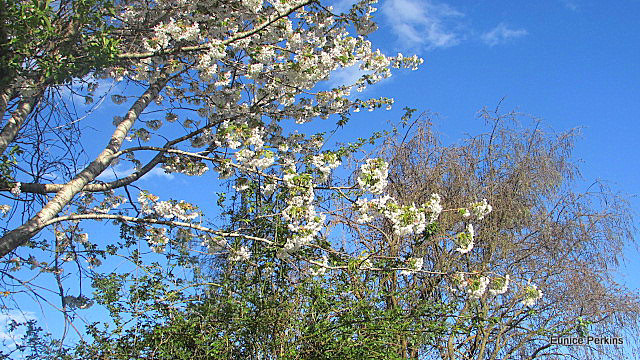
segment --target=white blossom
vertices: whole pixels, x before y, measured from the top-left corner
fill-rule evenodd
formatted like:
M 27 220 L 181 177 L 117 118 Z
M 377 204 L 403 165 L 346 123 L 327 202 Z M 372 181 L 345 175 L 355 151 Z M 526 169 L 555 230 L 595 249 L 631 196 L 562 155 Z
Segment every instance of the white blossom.
M 16 182 L 12 188 L 10 189 L 10 193 L 15 196 L 19 196 L 21 193 L 21 182 Z
M 479 299 L 486 291 L 488 285 L 490 281 L 487 277 L 483 276 L 474 276 L 469 280 L 466 287 L 466 291 L 470 298 L 475 299 Z
M 499 277 L 492 280 L 489 287 L 489 293 L 492 295 L 498 295 L 506 293 L 507 290 L 509 285 L 509 276 L 508 274 L 503 277 Z
M 150 228 L 147 232 L 146 239 L 152 251 L 157 253 L 161 253 L 165 251 L 165 246 L 169 243 L 169 239 L 167 235 L 167 228 Z
M 482 201 L 471 204 L 471 214 L 477 218 L 479 220 L 483 220 L 485 216 L 489 214 L 492 210 L 492 206 L 488 204 L 486 199 L 483 199 Z
M 472 224 L 468 224 L 465 232 L 460 233 L 454 237 L 454 243 L 458 246 L 455 250 L 463 254 L 470 252 L 474 246 L 474 238 L 475 232 Z
M 11 207 L 10 205 L 6 205 L 2 204 L 4 205 L 0 205 L 0 213 L 2 213 L 3 217 L 5 217 L 7 216 L 9 211 L 10 211 Z
M 240 249 L 236 250 L 232 250 L 232 254 L 229 258 L 229 261 L 235 262 L 240 261 L 246 261 L 250 259 L 251 255 L 251 251 L 245 246 L 241 246 Z
M 358 177 L 357 181 L 361 188 L 374 194 L 381 194 L 387 186 L 388 168 L 388 163 L 382 159 L 379 158 L 375 159 L 367 159 L 365 164 L 360 167 L 361 173 Z
M 532 284 L 526 286 L 524 292 L 524 297 L 521 302 L 524 306 L 526 306 L 530 307 L 535 305 L 536 303 L 543 295 L 542 291 L 539 290 L 536 285 Z

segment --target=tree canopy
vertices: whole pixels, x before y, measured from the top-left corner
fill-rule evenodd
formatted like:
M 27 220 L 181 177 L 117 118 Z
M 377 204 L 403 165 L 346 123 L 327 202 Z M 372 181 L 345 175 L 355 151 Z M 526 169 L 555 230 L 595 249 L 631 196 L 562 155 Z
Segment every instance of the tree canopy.
M 512 132 L 501 115 L 490 118 L 491 132 L 456 146 L 441 146 L 421 116 L 416 121 L 410 108 L 394 130 L 375 132 L 347 143 L 332 145 L 331 136 L 348 126 L 354 112 L 392 107 L 391 97 L 367 98 L 359 92 L 402 69 L 416 69 L 423 61 L 416 56 L 388 55 L 374 48 L 366 35 L 375 30 L 373 0 L 359 1 L 342 14 L 320 0 L 216 1 L 5 0 L 0 4 L 1 51 L 0 210 L 4 216 L 0 249 L 4 311 L 17 308 L 24 297 L 61 311 L 65 330 L 48 339 L 34 321 L 12 324 L 26 327 L 24 344 L 10 351 L 38 358 L 340 358 L 550 358 L 559 354 L 548 342 L 549 336 L 589 330 L 602 337 L 636 328 L 637 296 L 615 284 L 610 271 L 631 239 L 630 222 L 623 202 L 602 189 L 585 195 L 570 190 L 576 172 L 569 159 L 571 133 L 552 138 L 538 131 Z M 158 172 L 189 180 L 189 189 L 173 184 L 153 191 L 142 179 Z M 335 70 L 356 66 L 362 75 L 345 85 L 328 82 Z M 587 347 L 585 353 L 611 354 L 611 348 Z M 305 124 L 313 120 L 326 125 L 316 133 Z M 100 319 L 86 320 L 89 311 L 101 311 Z M 76 341 L 65 342 L 71 331 Z

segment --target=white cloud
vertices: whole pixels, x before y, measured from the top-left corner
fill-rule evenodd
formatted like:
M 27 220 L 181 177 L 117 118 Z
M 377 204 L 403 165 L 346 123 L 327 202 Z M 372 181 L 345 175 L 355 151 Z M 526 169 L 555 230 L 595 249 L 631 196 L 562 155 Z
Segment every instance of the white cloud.
M 14 331 L 10 331 L 10 324 L 14 321 L 18 323 L 23 323 L 29 320 L 33 320 L 37 319 L 35 313 L 27 311 L 11 310 L 6 313 L 0 314 L 0 344 L 10 349 L 15 349 L 16 346 L 21 344 L 22 338 L 25 333 L 24 328 L 19 328 Z
M 565 7 L 566 8 L 573 11 L 577 11 L 579 8 L 579 6 L 577 2 L 572 0 L 561 0 L 561 2 Z
M 351 66 L 343 68 L 339 68 L 335 70 L 330 73 L 330 77 L 327 83 L 329 87 L 333 88 L 345 85 L 351 85 L 355 83 L 358 79 L 367 73 L 365 70 L 360 69 L 361 63 L 358 63 Z
M 338 0 L 331 4 L 332 8 L 335 13 L 342 13 L 348 11 L 351 7 L 353 5 L 358 1 L 356 0 Z
M 106 182 L 111 181 L 125 177 L 133 173 L 136 170 L 132 167 L 126 167 L 122 164 L 118 164 L 110 167 L 97 177 L 97 181 L 98 180 Z M 146 180 L 153 177 L 161 177 L 170 180 L 174 178 L 174 174 L 167 173 L 160 167 L 156 167 L 139 179 L 142 180 Z
M 456 45 L 462 40 L 458 30 L 459 26 L 458 20 L 465 15 L 445 3 L 436 3 L 429 0 L 388 0 L 382 4 L 382 13 L 391 26 L 392 31 L 396 34 L 403 46 L 413 48 L 424 48 L 429 49 L 449 47 Z
M 481 39 L 486 45 L 493 46 L 505 43 L 511 40 L 522 37 L 527 35 L 529 33 L 524 29 L 512 29 L 508 28 L 505 24 L 501 23 L 491 30 L 481 35 Z

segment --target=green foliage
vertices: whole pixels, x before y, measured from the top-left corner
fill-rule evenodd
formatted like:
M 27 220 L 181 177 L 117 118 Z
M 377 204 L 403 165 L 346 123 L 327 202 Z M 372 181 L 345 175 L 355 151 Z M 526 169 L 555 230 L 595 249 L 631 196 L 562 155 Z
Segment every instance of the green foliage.
M 17 145 L 13 145 L 7 154 L 0 154 L 0 186 L 4 187 L 9 186 L 10 182 L 14 181 L 13 175 L 14 176 L 13 172 L 17 163 L 16 157 L 23 153 L 22 149 Z
M 114 13 L 114 0 L 78 0 L 72 1 L 62 9 L 56 9 L 50 0 L 35 0 L 29 1 L 7 0 L 2 3 L 4 8 L 0 15 L 4 27 L 0 36 L 1 84 L 9 85 L 16 76 L 23 76 L 34 81 L 55 84 L 63 83 L 75 78 L 81 78 L 91 71 L 104 68 L 115 60 L 117 53 L 118 40 L 111 35 L 112 28 L 108 20 Z
M 144 358 L 163 359 L 248 359 L 253 358 L 276 359 L 403 359 L 432 343 L 434 338 L 444 333 L 448 327 L 441 316 L 450 310 L 440 304 L 416 301 L 408 292 L 380 292 L 377 286 L 381 281 L 381 277 L 347 272 L 337 272 L 326 276 L 301 278 L 292 284 L 288 276 L 293 268 L 265 257 L 265 264 L 255 269 L 240 263 L 220 275 L 220 284 L 209 288 L 206 294 L 194 295 L 185 310 L 168 309 L 155 318 L 147 317 L 136 319 L 136 324 L 117 336 L 115 332 L 93 330 L 94 342 L 77 348 L 77 356 L 87 359 L 109 358 L 114 359 Z M 138 290 L 153 294 L 146 281 L 140 283 Z M 136 297 L 129 297 L 133 303 Z

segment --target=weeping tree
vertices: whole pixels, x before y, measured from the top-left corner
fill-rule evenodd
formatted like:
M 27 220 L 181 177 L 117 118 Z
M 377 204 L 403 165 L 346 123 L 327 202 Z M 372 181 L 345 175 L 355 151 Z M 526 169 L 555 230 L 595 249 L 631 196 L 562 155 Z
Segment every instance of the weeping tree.
M 616 272 L 627 246 L 634 246 L 631 212 L 626 198 L 612 191 L 600 181 L 585 186 L 571 153 L 576 134 L 574 130 L 562 133 L 545 132 L 540 122 L 515 114 L 490 113 L 485 110 L 480 115 L 486 123 L 486 133 L 471 137 L 458 144 L 443 145 L 433 131 L 429 116 L 423 115 L 409 125 L 405 133 L 388 139 L 377 152 L 390 163 L 388 193 L 404 204 L 418 204 L 429 200 L 434 192 L 451 204 L 470 204 L 469 208 L 443 213 L 427 237 L 420 239 L 390 238 L 384 235 L 393 224 L 384 219 L 373 222 L 362 238 L 371 239 L 369 246 L 380 254 L 417 259 L 425 273 L 416 272 L 407 278 L 395 279 L 387 286 L 419 289 L 420 299 L 449 305 L 455 310 L 448 314 L 447 330 L 426 353 L 433 357 L 447 359 L 617 358 L 626 351 L 635 351 L 639 309 L 638 294 L 616 282 Z M 571 337 L 607 338 L 610 342 L 593 340 L 585 346 L 564 347 L 550 343 L 553 338 Z M 493 211 L 479 222 L 473 209 L 479 195 L 493 206 Z M 451 230 L 461 231 L 473 225 L 472 237 L 454 237 L 454 246 L 450 246 Z

